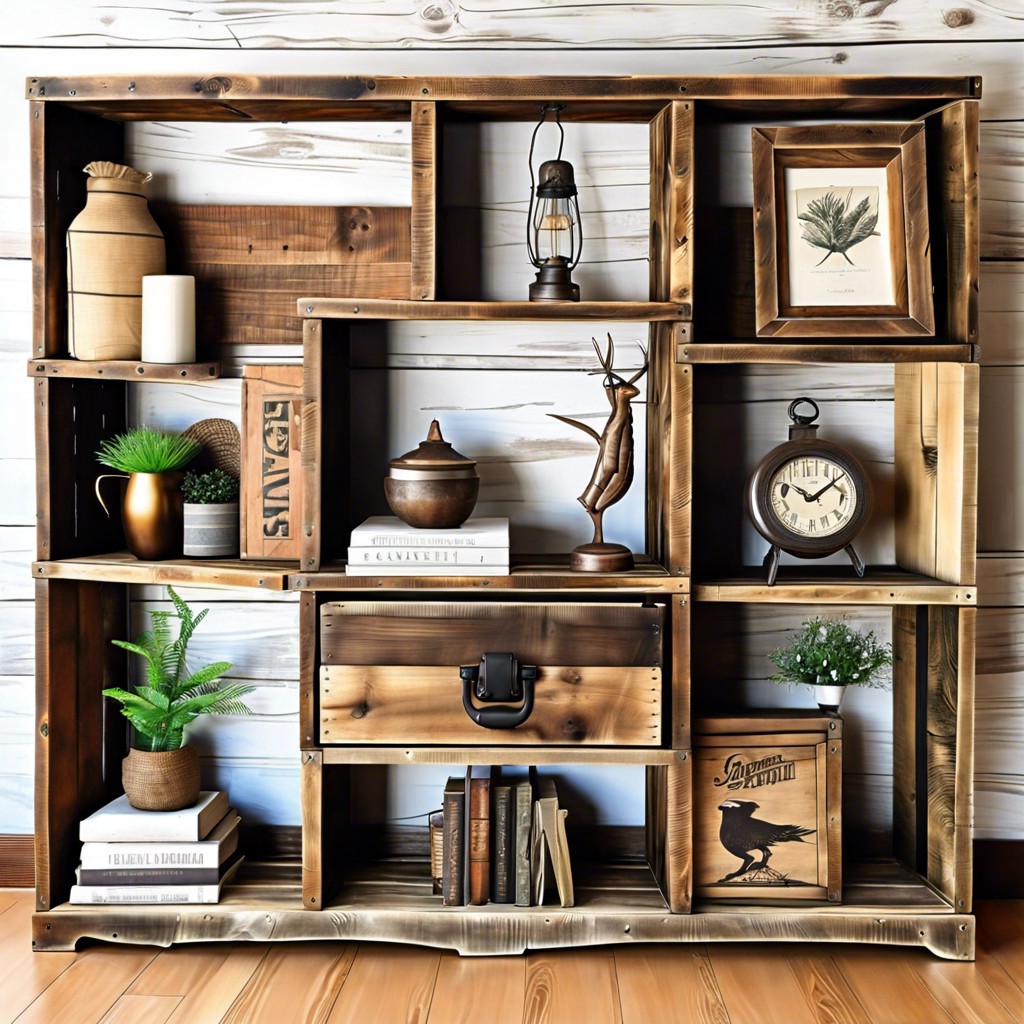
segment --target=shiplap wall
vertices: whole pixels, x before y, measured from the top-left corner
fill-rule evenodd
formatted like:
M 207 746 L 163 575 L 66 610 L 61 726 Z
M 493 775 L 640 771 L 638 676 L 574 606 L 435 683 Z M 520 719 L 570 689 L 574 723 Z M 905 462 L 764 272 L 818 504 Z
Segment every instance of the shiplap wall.
M 7 146 L 0 168 L 0 393 L 13 422 L 30 424 L 30 388 L 24 374 L 30 331 L 28 112 L 23 93 L 25 76 L 121 73 L 397 74 L 978 74 L 982 76 L 982 407 L 979 592 L 976 819 L 979 838 L 1024 838 L 1024 644 L 1024 469 L 1019 458 L 1024 432 L 1024 242 L 1022 13 L 1017 0 L 940 9 L 925 0 L 764 0 L 757 4 L 477 4 L 473 10 L 449 3 L 288 3 L 261 0 L 245 5 L 178 0 L 152 9 L 124 0 L 100 4 L 55 0 L 6 11 L 0 46 L 0 120 Z M 309 126 L 260 126 L 246 143 L 214 126 L 188 125 L 153 132 L 141 126 L 131 137 L 136 165 L 158 172 L 158 191 L 172 198 L 215 202 L 220 195 L 283 202 L 276 183 L 302 181 L 301 201 L 406 203 L 405 140 L 398 125 L 310 133 Z M 289 596 L 240 601 L 237 594 L 210 590 L 190 595 L 213 608 L 196 653 L 234 660 L 233 675 L 256 682 L 253 721 L 204 723 L 197 733 L 209 782 L 229 787 L 250 820 L 297 822 L 297 605 Z M 0 746 L 7 754 L 0 765 L 0 833 L 32 832 L 33 628 L 29 566 L 33 544 L 33 466 L 27 432 L 18 430 L 0 456 Z M 646 142 L 621 125 L 572 140 L 594 204 L 581 203 L 593 221 L 582 278 L 590 297 L 640 297 L 646 275 Z M 579 370 L 588 360 L 586 336 L 529 337 L 510 331 L 502 359 L 485 367 L 474 351 L 473 328 L 449 331 L 435 349 L 451 368 L 448 404 L 466 406 L 465 372 L 493 367 L 516 372 L 536 368 L 540 341 L 559 385 L 557 410 L 574 416 L 600 409 Z M 485 178 L 485 289 L 502 298 L 522 274 L 520 140 L 508 129 L 487 140 L 495 159 Z M 889 788 L 888 700 L 871 692 L 850 698 L 845 709 L 858 742 L 848 745 L 847 767 L 868 827 L 884 827 Z M 877 481 L 891 462 L 891 374 L 861 375 L 828 392 L 830 423 L 866 431 Z M 179 425 L 209 415 L 237 416 L 237 380 L 184 389 L 135 388 L 133 416 Z M 389 817 L 433 808 L 442 772 L 403 768 L 366 780 L 364 811 L 378 813 L 383 786 Z M 636 771 L 587 772 L 580 789 L 605 794 L 588 811 L 600 820 L 635 821 L 642 781 Z M 537 514 L 564 525 L 556 547 L 572 536 L 572 498 L 590 473 L 585 438 L 567 433 L 547 438 L 578 445 L 574 458 L 546 468 L 573 485 L 565 506 Z M 424 412 L 438 400 L 418 385 L 419 349 L 396 331 L 384 370 Z M 758 380 L 772 398 L 748 416 L 750 437 L 766 447 L 778 437 L 774 409 L 793 381 Z M 745 699 L 795 700 L 763 689 L 764 671 L 752 663 L 737 685 Z M 136 628 L 164 598 L 157 588 L 137 588 L 132 608 Z M 415 423 L 392 423 L 397 453 L 418 440 Z M 750 182 L 739 172 L 723 180 L 742 204 Z M 881 528 L 868 540 L 879 558 L 892 541 Z M 767 650 L 784 621 L 759 623 Z M 504 399 L 500 381 L 484 397 L 493 406 L 521 402 Z M 829 380 L 800 381 L 825 390 Z M 551 429 L 538 404 L 536 421 Z

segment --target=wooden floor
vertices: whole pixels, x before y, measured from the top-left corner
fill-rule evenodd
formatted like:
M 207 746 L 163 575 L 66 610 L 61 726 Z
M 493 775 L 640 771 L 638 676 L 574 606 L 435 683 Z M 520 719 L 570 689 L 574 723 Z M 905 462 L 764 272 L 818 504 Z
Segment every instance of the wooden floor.
M 0 889 L 0 1022 L 83 1024 L 229 1024 L 456 1024 L 703 1024 L 1022 1024 L 1024 1020 L 1024 900 L 983 902 L 978 909 L 978 959 L 972 964 L 943 961 L 920 949 L 789 944 L 632 945 L 533 953 L 519 957 L 461 958 L 455 954 L 413 947 L 338 942 L 209 944 L 166 949 L 95 943 L 77 953 L 32 953 L 30 931 L 33 897 L 29 890 Z

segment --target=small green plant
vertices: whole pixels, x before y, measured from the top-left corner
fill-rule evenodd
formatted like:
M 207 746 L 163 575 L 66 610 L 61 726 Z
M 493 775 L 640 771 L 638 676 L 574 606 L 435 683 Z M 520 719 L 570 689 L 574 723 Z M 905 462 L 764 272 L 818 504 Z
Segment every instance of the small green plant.
M 190 607 L 170 586 L 167 590 L 175 611 L 151 610 L 152 629 L 143 632 L 135 642 L 115 640 L 111 643 L 143 657 L 147 664 L 147 682 L 134 684 L 135 693 L 116 687 L 103 690 L 103 694 L 119 701 L 122 706 L 121 711 L 146 745 L 139 748 L 154 751 L 174 750 L 182 746 L 185 727 L 198 716 L 204 714 L 251 714 L 250 710 L 240 699 L 255 687 L 239 684 L 221 685 L 220 677 L 232 667 L 230 662 L 216 662 L 190 674 L 186 664 L 187 646 L 196 628 L 210 610 L 206 609 L 194 615 Z M 177 637 L 172 637 L 172 619 L 179 622 Z
M 870 200 L 867 196 L 849 212 L 848 208 L 852 197 L 852 189 L 844 200 L 831 191 L 809 203 L 803 213 L 798 214 L 798 219 L 804 223 L 802 238 L 812 246 L 827 250 L 818 267 L 833 253 L 839 253 L 853 266 L 853 262 L 847 254 L 848 250 L 873 235 L 878 219 L 877 207 L 872 213 Z
M 215 504 L 236 502 L 239 494 L 239 482 L 237 478 L 221 469 L 217 468 L 204 473 L 189 471 L 185 474 L 182 485 L 184 501 L 191 504 Z
M 815 618 L 804 621 L 802 632 L 794 636 L 789 647 L 771 652 L 768 656 L 780 671 L 770 677 L 772 681 L 789 684 L 796 683 L 811 685 L 858 685 L 876 688 L 887 688 L 890 680 L 881 671 L 892 664 L 891 645 L 878 643 L 873 632 L 861 633 L 842 620 Z
M 156 473 L 183 469 L 201 450 L 199 442 L 172 432 L 165 432 L 141 425 L 102 442 L 96 456 L 101 464 L 123 473 Z

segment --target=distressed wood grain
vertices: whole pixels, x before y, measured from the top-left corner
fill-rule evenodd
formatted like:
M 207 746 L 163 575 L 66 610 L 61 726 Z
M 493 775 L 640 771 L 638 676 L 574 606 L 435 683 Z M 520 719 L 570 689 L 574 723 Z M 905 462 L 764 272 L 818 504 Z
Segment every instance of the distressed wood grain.
M 589 0 L 570 11 L 534 3 L 507 10 L 425 6 L 417 8 L 391 0 L 366 11 L 349 7 L 341 11 L 322 1 L 299 14 L 264 4 L 212 20 L 196 2 L 177 0 L 157 15 L 124 0 L 106 5 L 61 2 L 53 12 L 59 23 L 43 22 L 24 11 L 12 20 L 11 45 L 81 45 L 238 48 L 325 47 L 363 49 L 401 45 L 422 48 L 563 48 L 710 47 L 743 44 L 776 45 L 827 37 L 842 43 L 899 42 L 965 42 L 1011 35 L 1018 27 L 1009 9 L 976 5 L 950 10 L 940 18 L 925 0 L 904 0 L 895 6 L 847 5 L 794 9 L 780 0 L 763 0 L 754 7 L 725 3 L 694 17 L 694 0 L 670 0 L 654 10 L 638 5 Z

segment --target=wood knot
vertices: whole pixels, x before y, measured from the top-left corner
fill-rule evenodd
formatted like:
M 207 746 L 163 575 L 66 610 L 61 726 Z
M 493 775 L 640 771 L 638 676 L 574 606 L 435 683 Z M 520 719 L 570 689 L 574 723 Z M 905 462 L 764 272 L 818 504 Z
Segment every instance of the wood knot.
M 361 719 L 369 712 L 370 708 L 368 703 L 364 702 L 352 709 L 351 716 L 355 719 Z
M 967 9 L 959 8 L 946 11 L 943 16 L 943 20 L 947 27 L 954 28 L 962 27 L 972 24 L 975 20 L 973 12 Z

